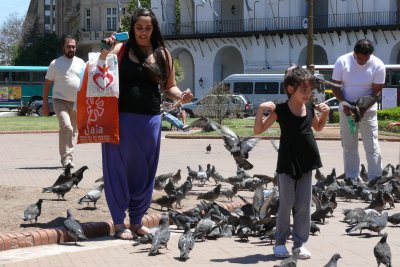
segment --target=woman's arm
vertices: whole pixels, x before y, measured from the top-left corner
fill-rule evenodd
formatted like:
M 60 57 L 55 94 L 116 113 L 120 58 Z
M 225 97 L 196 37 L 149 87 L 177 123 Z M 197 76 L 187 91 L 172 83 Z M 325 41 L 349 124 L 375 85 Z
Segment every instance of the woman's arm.
M 172 100 L 180 101 L 180 103 L 185 103 L 190 102 L 193 98 L 193 96 L 190 90 L 191 89 L 188 89 L 182 92 L 178 87 L 176 83 L 175 76 L 175 70 L 173 64 L 173 60 L 171 55 L 167 49 L 165 55 L 168 59 L 169 65 L 169 72 L 170 74 L 167 81 L 162 85 L 163 91 L 166 96 L 167 97 Z

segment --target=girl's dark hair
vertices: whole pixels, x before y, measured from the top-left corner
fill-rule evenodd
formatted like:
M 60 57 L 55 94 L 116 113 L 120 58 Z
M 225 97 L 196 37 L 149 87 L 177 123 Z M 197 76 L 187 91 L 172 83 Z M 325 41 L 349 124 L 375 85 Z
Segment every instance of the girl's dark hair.
M 128 48 L 132 48 L 133 52 L 148 74 L 156 83 L 160 83 L 162 86 L 166 82 L 170 74 L 170 70 L 169 68 L 170 64 L 168 54 L 159 26 L 158 21 L 155 15 L 151 10 L 144 8 L 140 7 L 135 10 L 131 18 L 131 21 L 129 33 L 129 40 L 127 44 Z M 135 31 L 134 26 L 140 16 L 150 16 L 153 28 L 151 39 L 151 43 L 155 58 L 156 64 L 150 64 L 146 61 L 147 57 L 142 51 L 136 41 L 135 35 Z
M 374 48 L 372 43 L 370 40 L 366 39 L 361 39 L 360 41 L 359 39 L 355 45 L 354 50 L 355 53 L 358 53 L 366 55 L 370 55 L 374 52 Z
M 286 70 L 284 80 L 284 88 L 289 99 L 291 95 L 288 92 L 287 88 L 289 87 L 287 86 L 292 86 L 296 90 L 300 85 L 306 81 L 314 82 L 314 75 L 307 69 L 299 67 L 300 66 L 293 65 Z

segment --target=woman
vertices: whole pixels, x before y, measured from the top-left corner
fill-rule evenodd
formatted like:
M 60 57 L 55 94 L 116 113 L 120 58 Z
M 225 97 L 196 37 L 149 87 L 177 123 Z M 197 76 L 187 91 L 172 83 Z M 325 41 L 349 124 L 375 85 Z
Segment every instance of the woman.
M 103 49 L 99 59 L 104 61 L 109 53 L 117 53 L 119 60 L 119 115 L 120 141 L 118 145 L 107 143 L 102 144 L 103 169 L 106 198 L 114 224 L 116 237 L 122 239 L 131 239 L 136 238 L 138 234 L 146 234 L 149 230 L 141 225 L 142 218 L 150 205 L 153 191 L 155 174 L 157 169 L 160 147 L 161 125 L 160 105 L 161 99 L 159 87 L 168 98 L 186 103 L 190 101 L 193 97 L 192 93 L 188 90 L 182 93 L 176 84 L 172 58 L 164 43 L 157 20 L 153 12 L 144 8 L 138 8 L 132 16 L 128 42 L 124 45 L 116 42 L 113 36 L 104 40 L 112 49 Z M 129 229 L 124 226 L 125 211 L 128 210 L 130 225 Z

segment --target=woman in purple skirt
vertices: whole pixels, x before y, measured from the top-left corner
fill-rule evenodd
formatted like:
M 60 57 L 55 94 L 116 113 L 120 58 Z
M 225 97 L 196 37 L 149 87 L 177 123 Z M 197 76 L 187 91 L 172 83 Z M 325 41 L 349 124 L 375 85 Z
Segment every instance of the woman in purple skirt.
M 122 239 L 133 239 L 139 234 L 146 234 L 149 230 L 141 224 L 142 218 L 150 206 L 154 184 L 154 180 L 159 160 L 161 132 L 161 117 L 160 112 L 161 96 L 160 89 L 165 96 L 173 100 L 177 100 L 183 103 L 189 102 L 193 97 L 192 93 L 187 89 L 184 93 L 177 87 L 171 54 L 165 47 L 157 20 L 153 12 L 145 8 L 138 8 L 132 16 L 128 42 L 125 44 L 117 43 L 113 36 L 104 40 L 111 48 L 102 50 L 99 60 L 105 60 L 109 53 L 117 53 L 119 60 L 119 115 L 120 141 L 119 145 L 108 143 L 102 143 L 102 155 L 105 192 L 107 202 L 115 228 L 115 237 Z M 126 228 L 124 221 L 128 210 L 130 226 Z

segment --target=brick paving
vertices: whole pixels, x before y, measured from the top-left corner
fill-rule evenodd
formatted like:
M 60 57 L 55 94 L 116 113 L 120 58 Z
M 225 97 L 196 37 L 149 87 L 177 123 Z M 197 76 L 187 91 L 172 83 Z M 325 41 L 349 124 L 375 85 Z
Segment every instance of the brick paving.
M 180 232 L 171 227 L 174 232 L 168 246 L 169 250 L 161 249 L 162 254 L 152 257 L 147 256 L 149 245 L 133 247 L 130 241 L 116 240 L 109 236 L 110 226 L 106 223 L 87 225 L 87 231 L 92 232 L 93 238 L 76 246 L 71 243 L 63 243 L 65 235 L 61 229 L 49 229 L 28 234 L 24 232 L 0 236 L 0 266 L 156 266 L 172 266 L 186 264 L 192 266 L 219 266 L 240 264 L 272 266 L 280 262 L 272 256 L 272 245 L 253 236 L 247 243 L 240 242 L 235 238 L 226 238 L 196 243 L 189 260 L 184 264 L 177 259 L 179 254 L 177 243 Z M 0 155 L 0 186 L 13 186 L 44 187 L 51 183 L 59 173 L 59 169 L 50 167 L 59 165 L 57 151 L 57 133 L 37 133 L 35 134 L 0 134 L 0 140 L 2 151 Z M 298 266 L 323 266 L 335 252 L 339 252 L 343 258 L 339 260 L 339 266 L 377 266 L 372 251 L 374 246 L 379 240 L 375 233 L 371 235 L 347 235 L 345 232 L 346 224 L 340 221 L 343 217 L 340 210 L 351 207 L 365 207 L 367 204 L 356 201 L 348 202 L 340 201 L 333 218 L 328 218 L 326 225 L 320 225 L 321 233 L 310 237 L 307 247 L 313 254 L 312 259 L 298 262 Z M 158 172 L 163 173 L 175 169 L 209 163 L 216 165 L 217 170 L 224 176 L 230 176 L 235 168 L 234 161 L 218 139 L 163 139 L 161 156 Z M 90 186 L 101 174 L 101 163 L 100 146 L 95 143 L 76 146 L 76 162 L 84 162 L 90 167 L 90 178 L 82 180 L 82 186 Z M 276 153 L 268 140 L 262 140 L 250 154 L 250 161 L 255 165 L 250 174 L 258 173 L 272 175 L 276 162 Z M 321 171 L 328 174 L 335 167 L 339 175 L 343 172 L 340 141 L 323 141 L 318 142 L 324 166 Z M 390 224 L 383 230 L 389 233 L 388 242 L 391 247 L 393 258 L 393 266 L 400 266 L 400 228 Z M 396 164 L 399 160 L 399 142 L 381 141 L 381 146 L 384 166 L 388 163 Z M 205 148 L 209 143 L 213 146 L 210 154 L 205 154 Z M 397 204 L 395 209 L 388 210 L 389 215 L 400 211 Z M 365 161 L 364 152 L 360 143 L 361 160 Z M 7 203 L 4 207 L 10 208 L 11 203 Z M 9 240 L 6 246 L 5 239 Z M 290 242 L 288 248 L 292 247 Z

